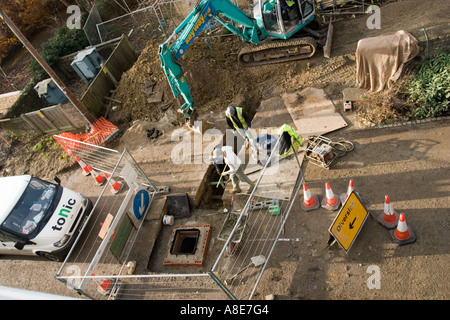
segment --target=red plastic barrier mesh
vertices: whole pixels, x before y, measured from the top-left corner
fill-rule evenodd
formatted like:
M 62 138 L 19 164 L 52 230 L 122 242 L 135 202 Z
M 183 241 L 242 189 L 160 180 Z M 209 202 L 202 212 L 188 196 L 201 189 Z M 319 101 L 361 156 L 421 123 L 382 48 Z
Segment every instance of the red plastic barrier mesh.
M 57 136 L 54 136 L 54 139 L 59 142 L 68 154 L 71 155 L 73 151 L 77 150 L 77 148 L 81 145 L 77 142 L 81 142 L 99 146 L 103 144 L 108 138 L 118 130 L 118 127 L 102 117 L 93 124 L 89 132 L 90 133 L 84 133 L 76 134 L 69 132 L 63 132 L 58 136 L 65 137 L 71 140 L 64 140 L 64 142 L 60 141 Z

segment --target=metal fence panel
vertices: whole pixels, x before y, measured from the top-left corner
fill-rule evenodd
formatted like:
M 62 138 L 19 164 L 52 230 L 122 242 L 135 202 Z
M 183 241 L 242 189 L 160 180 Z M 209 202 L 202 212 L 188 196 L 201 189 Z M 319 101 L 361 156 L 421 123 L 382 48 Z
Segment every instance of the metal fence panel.
M 66 259 L 57 276 L 60 280 L 69 284 L 75 289 L 93 299 L 101 299 L 105 296 L 98 292 L 98 282 L 91 278 L 94 274 L 107 275 L 117 275 L 121 274 L 132 250 L 154 196 L 158 190 L 142 171 L 126 149 L 123 153 L 114 150 L 81 142 L 61 136 L 54 136 L 58 141 L 63 144 L 75 155 L 81 160 L 80 165 L 92 168 L 91 175 L 101 176 L 104 184 L 103 189 L 79 236 Z M 143 203 L 144 210 L 139 218 L 134 209 L 134 202 L 140 200 L 140 195 L 147 197 Z M 64 277 L 73 273 L 85 276 L 79 281 L 68 283 Z M 110 192 L 115 183 L 119 183 L 123 186 L 118 193 Z M 105 172 L 108 177 L 103 176 Z
M 154 6 L 151 6 L 146 8 L 140 9 L 113 19 L 103 22 L 97 24 L 97 29 L 99 33 L 101 42 L 103 42 L 125 35 L 134 39 L 133 43 L 139 46 L 138 50 L 144 48 L 148 40 L 160 36 L 162 32 L 160 25 L 161 20 Z M 135 41 L 138 39 L 142 39 L 142 41 Z
M 285 196 L 276 195 L 265 189 L 261 182 L 268 174 L 273 175 L 269 167 L 279 170 L 278 164 L 280 160 L 278 150 L 280 139 L 278 139 L 266 164 L 263 169 L 247 202 L 241 212 L 237 212 L 236 222 L 226 241 L 223 249 L 211 271 L 211 275 L 231 299 L 237 299 L 252 300 L 264 271 L 269 261 L 276 244 L 279 239 L 294 202 L 303 182 L 303 174 L 301 168 L 301 163 L 294 152 L 295 162 L 291 158 L 290 167 L 294 162 L 299 166 L 295 182 L 287 186 L 284 192 Z M 295 168 L 290 168 L 294 177 Z
M 98 24 L 102 22 L 98 9 L 94 3 L 91 10 L 83 28 L 85 34 L 91 46 L 94 46 L 99 44 L 102 42 L 100 36 L 98 32 L 97 25 Z

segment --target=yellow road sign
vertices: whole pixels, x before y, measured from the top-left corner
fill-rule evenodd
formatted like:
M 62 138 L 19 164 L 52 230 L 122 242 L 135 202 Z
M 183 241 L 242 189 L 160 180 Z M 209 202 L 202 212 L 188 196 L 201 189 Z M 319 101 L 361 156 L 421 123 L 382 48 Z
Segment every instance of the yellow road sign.
M 368 216 L 368 212 L 362 204 L 358 195 L 354 192 L 352 192 L 336 217 L 329 229 L 330 233 L 346 252 L 348 252 L 355 240 Z

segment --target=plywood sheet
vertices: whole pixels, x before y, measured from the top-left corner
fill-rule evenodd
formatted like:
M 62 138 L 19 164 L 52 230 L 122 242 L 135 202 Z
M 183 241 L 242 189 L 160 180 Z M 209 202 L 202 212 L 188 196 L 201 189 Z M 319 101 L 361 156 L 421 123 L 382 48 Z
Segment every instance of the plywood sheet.
M 268 129 L 269 132 L 271 128 L 272 129 L 277 131 L 285 123 L 290 125 L 294 124 L 292 117 L 285 105 L 284 101 L 281 97 L 277 96 L 261 102 L 261 104 L 252 121 L 252 128 L 256 130 L 258 133 L 263 129 Z
M 326 96 L 324 90 L 310 87 L 293 93 L 286 93 L 281 96 L 286 107 L 292 118 L 298 133 L 302 135 L 305 138 L 312 135 L 322 135 L 347 126 L 346 122 L 340 114 L 336 110 L 334 105 Z

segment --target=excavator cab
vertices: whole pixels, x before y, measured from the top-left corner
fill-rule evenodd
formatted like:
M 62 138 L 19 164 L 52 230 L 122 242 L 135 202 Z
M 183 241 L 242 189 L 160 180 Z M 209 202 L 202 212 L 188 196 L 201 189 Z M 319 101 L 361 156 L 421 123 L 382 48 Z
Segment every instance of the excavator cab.
M 286 39 L 290 37 L 309 23 L 314 19 L 316 13 L 313 0 L 258 0 L 254 8 L 254 12 L 253 14 L 260 26 L 264 28 L 266 35 L 275 38 Z
M 323 42 L 327 41 L 327 34 L 316 32 L 306 26 L 315 19 L 316 13 L 316 8 L 314 4 L 314 0 L 256 0 L 253 10 L 253 16 L 264 43 L 261 42 L 256 48 L 247 46 L 242 49 L 238 55 L 238 59 L 241 64 L 245 66 L 253 66 L 271 63 L 285 62 L 310 58 L 315 54 L 316 48 L 319 41 Z M 298 33 L 302 29 L 306 32 L 306 36 Z

